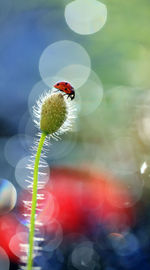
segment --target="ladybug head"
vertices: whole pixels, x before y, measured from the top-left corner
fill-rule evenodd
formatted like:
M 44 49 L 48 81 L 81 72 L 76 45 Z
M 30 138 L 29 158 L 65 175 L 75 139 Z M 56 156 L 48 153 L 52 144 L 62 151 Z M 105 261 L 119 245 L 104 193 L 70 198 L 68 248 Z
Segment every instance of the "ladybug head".
M 59 83 L 57 83 L 53 86 L 58 89 L 62 88 L 61 87 L 61 83 L 57 82 Z
M 69 96 L 71 99 L 72 101 L 75 97 L 75 92 L 72 88 L 72 92 Z

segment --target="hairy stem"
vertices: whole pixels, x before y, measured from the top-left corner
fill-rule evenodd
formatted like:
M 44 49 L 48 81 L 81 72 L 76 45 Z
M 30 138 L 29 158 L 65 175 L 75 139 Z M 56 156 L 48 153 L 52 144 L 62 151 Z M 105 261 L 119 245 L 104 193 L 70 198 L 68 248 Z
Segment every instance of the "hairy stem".
M 41 153 L 44 142 L 47 134 L 43 132 L 41 135 L 41 136 L 38 147 L 35 160 L 34 168 L 33 185 L 32 203 L 31 214 L 30 222 L 29 239 L 29 248 L 28 257 L 27 266 L 27 270 L 32 270 L 33 260 L 33 256 L 34 242 L 35 224 L 35 217 L 36 211 L 37 197 L 38 179 L 38 170 Z

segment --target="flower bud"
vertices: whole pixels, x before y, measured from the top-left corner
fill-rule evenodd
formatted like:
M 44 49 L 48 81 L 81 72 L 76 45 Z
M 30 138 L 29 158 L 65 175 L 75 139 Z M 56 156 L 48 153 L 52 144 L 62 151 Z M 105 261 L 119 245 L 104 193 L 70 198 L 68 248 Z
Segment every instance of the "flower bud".
M 52 134 L 56 132 L 62 126 L 65 121 L 67 117 L 67 110 L 66 103 L 62 94 L 58 93 L 60 94 L 53 94 L 46 98 L 42 105 L 41 112 L 40 125 L 41 131 L 42 131 L 48 134 Z

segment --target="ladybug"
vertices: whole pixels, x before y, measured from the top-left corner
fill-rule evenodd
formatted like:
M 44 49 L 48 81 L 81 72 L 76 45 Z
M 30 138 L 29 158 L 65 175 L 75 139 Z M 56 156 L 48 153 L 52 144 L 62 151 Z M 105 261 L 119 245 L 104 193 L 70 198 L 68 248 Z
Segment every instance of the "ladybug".
M 72 101 L 73 100 L 75 96 L 75 92 L 73 87 L 72 87 L 70 83 L 66 82 L 59 82 L 55 84 L 54 87 L 59 90 L 65 93 L 65 95 L 68 95 L 67 99 L 68 98 L 70 97 Z

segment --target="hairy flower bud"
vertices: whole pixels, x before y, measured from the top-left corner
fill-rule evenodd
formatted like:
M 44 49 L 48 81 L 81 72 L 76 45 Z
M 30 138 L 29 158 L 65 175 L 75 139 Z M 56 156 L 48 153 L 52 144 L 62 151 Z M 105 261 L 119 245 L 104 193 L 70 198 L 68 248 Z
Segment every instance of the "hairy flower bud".
M 42 131 L 48 134 L 52 134 L 56 132 L 62 126 L 65 121 L 67 117 L 67 110 L 66 103 L 62 94 L 60 93 L 58 94 L 54 94 L 48 97 L 45 100 L 42 105 L 41 112 L 40 126 L 41 130 Z
M 61 134 L 62 134 L 71 130 L 75 119 L 77 115 L 77 111 L 76 109 L 75 102 L 69 99 L 65 96 L 52 90 L 49 90 L 49 91 L 42 94 L 37 101 L 35 106 L 33 107 L 33 111 L 34 121 L 39 130 L 43 132 L 47 135 L 52 138 L 59 139 Z

